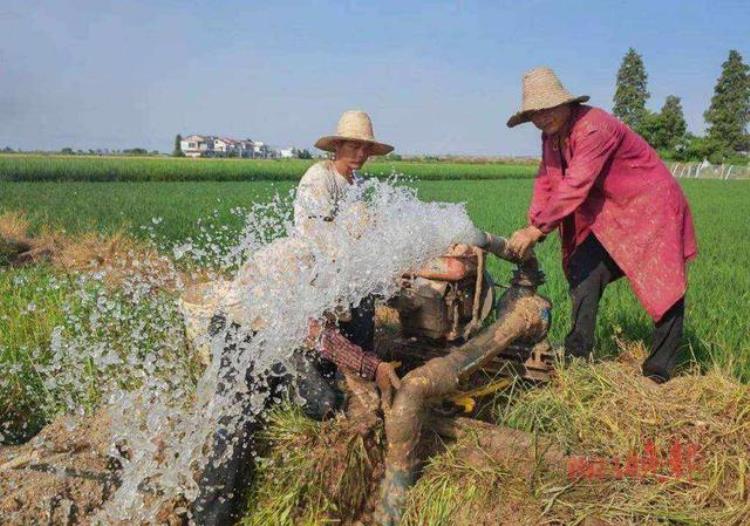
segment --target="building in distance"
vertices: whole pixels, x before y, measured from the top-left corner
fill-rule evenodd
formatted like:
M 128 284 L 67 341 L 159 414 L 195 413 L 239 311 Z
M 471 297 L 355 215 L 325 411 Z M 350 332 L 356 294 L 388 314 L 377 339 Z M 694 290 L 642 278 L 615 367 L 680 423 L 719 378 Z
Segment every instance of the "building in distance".
M 264 159 L 277 157 L 279 155 L 264 143 L 250 139 L 237 140 L 232 138 L 209 135 L 200 135 L 194 134 L 183 137 L 180 143 L 181 151 L 188 157 L 224 157 L 247 158 L 257 158 Z

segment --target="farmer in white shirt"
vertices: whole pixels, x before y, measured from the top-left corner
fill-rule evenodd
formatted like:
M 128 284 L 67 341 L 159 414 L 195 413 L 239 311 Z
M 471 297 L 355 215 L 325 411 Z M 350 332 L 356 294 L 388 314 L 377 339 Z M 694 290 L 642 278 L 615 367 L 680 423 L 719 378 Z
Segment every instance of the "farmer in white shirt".
M 393 151 L 393 146 L 379 142 L 375 139 L 371 119 L 364 111 L 352 110 L 343 113 L 339 120 L 335 134 L 322 137 L 316 141 L 315 147 L 334 154 L 333 159 L 319 162 L 310 167 L 300 180 L 294 204 L 294 226 L 302 235 L 317 235 L 324 223 L 333 221 L 339 211 L 339 206 L 349 193 L 363 182 L 358 172 L 371 155 L 385 155 Z M 343 356 L 337 366 L 347 366 L 351 362 L 363 363 L 374 379 L 389 402 L 391 387 L 398 384 L 398 378 L 390 363 L 379 360 L 374 353 L 374 302 L 372 296 L 363 299 L 359 306 L 349 309 L 350 320 L 339 322 L 339 330 L 352 343 L 362 349 L 362 356 Z
M 249 375 L 249 388 L 260 388 L 274 393 L 283 391 L 288 382 L 298 398 L 305 400 L 303 411 L 310 417 L 322 421 L 340 406 L 341 395 L 327 376 L 338 369 L 344 369 L 367 380 L 374 380 L 380 390 L 385 408 L 389 406 L 393 390 L 399 387 L 399 379 L 392 364 L 382 360 L 374 353 L 374 300 L 368 296 L 356 307 L 349 306 L 347 320 L 340 316 L 338 328 L 311 323 L 309 340 L 317 340 L 317 356 L 312 360 L 308 353 L 295 353 L 291 359 L 296 369 L 292 375 L 279 364 L 278 370 L 272 367 L 273 374 Z M 317 237 L 325 242 L 325 225 L 334 220 L 344 199 L 362 180 L 356 173 L 371 155 L 386 155 L 394 147 L 375 141 L 369 116 L 362 111 L 347 111 L 341 117 L 335 135 L 322 137 L 314 144 L 319 148 L 336 154 L 334 160 L 321 161 L 309 168 L 300 181 L 294 205 L 296 235 L 284 240 L 278 240 L 266 248 L 276 258 L 283 258 L 285 254 L 296 256 L 294 248 L 299 236 Z M 193 505 L 193 518 L 197 524 L 212 526 L 234 523 L 239 517 L 245 487 L 250 477 L 253 434 L 262 425 L 254 417 L 238 429 L 217 431 L 212 447 L 213 453 L 199 481 L 200 493 Z M 221 334 L 228 324 L 237 321 L 220 314 L 213 317 L 209 334 Z M 228 291 L 225 303 L 232 303 L 234 294 L 243 292 L 240 282 L 232 284 L 235 290 Z M 237 317 L 246 321 L 251 329 L 256 321 L 253 316 L 241 314 Z M 222 462 L 214 462 L 214 458 L 219 458 L 232 445 L 231 457 Z M 237 343 L 227 340 L 226 352 L 231 355 Z M 229 364 L 222 374 L 230 378 L 236 373 Z M 246 269 L 239 276 L 253 276 L 253 269 Z M 262 385 L 268 376 L 268 385 Z

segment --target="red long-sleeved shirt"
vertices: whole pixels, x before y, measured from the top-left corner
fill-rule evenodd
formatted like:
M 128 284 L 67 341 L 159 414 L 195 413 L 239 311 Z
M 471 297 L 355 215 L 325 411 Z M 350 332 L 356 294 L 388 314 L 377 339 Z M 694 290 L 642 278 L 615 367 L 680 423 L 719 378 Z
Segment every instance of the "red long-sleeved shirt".
M 685 262 L 696 256 L 697 245 L 689 206 L 678 183 L 653 149 L 640 136 L 607 112 L 587 106 L 574 107 L 566 140 L 560 148 L 557 137 L 543 136 L 543 159 L 535 182 L 528 221 L 546 234 L 560 228 L 564 268 L 576 247 L 592 232 L 627 276 L 635 293 L 649 314 L 657 321 L 685 293 L 687 282 Z

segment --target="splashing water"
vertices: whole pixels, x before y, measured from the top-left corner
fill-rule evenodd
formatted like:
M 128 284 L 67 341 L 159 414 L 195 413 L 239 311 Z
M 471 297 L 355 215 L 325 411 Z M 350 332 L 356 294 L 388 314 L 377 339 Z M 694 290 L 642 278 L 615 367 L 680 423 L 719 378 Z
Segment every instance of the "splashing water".
M 111 297 L 96 296 L 86 330 L 78 330 L 78 339 L 65 339 L 58 329 L 53 336 L 53 371 L 58 379 L 73 355 L 79 365 L 93 358 L 95 366 L 112 369 L 113 379 L 104 400 L 112 422 L 112 444 L 127 445 L 112 450 L 122 463 L 121 485 L 96 518 L 104 522 L 152 520 L 163 505 L 183 497 L 190 502 L 197 497 L 199 489 L 195 480 L 207 462 L 206 445 L 219 428 L 242 426 L 261 411 L 268 393 L 249 392 L 244 380 L 246 371 L 265 371 L 278 362 L 293 370 L 288 358 L 305 342 L 309 319 L 322 319 L 323 313 L 356 304 L 372 293 L 388 298 L 396 292 L 401 274 L 444 252 L 451 244 L 470 241 L 475 229 L 462 204 L 426 203 L 418 200 L 415 189 L 370 178 L 340 204 L 336 221 L 319 223 L 312 234 L 294 229 L 288 198 L 278 197 L 265 205 L 255 204 L 246 212 L 245 229 L 240 242 L 228 247 L 220 241 L 228 236 L 226 228 L 214 233 L 205 230 L 203 240 L 186 240 L 174 246 L 174 257 L 218 266 L 217 283 L 221 272 L 236 268 L 232 281 L 216 291 L 223 296 L 219 308 L 240 327 L 234 341 L 243 341 L 228 358 L 237 380 L 217 390 L 226 333 L 216 336 L 211 343 L 212 361 L 195 382 L 180 350 L 174 298 L 160 300 L 157 317 L 138 320 L 137 312 L 125 313 L 122 304 Z M 128 345 L 120 344 L 115 349 L 96 338 L 102 329 L 96 313 L 105 311 L 129 322 Z M 124 287 L 130 295 L 145 295 L 155 287 L 151 273 L 133 277 Z M 125 386 L 114 370 L 136 371 L 137 382 Z M 66 405 L 75 406 L 75 396 Z M 153 330 L 155 324 L 167 330 Z M 243 338 L 252 330 L 253 338 Z

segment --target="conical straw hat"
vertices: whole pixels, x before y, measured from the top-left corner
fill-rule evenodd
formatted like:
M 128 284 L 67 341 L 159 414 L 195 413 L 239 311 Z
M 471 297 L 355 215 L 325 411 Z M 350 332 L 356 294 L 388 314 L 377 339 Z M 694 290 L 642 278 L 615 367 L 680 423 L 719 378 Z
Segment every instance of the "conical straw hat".
M 554 72 L 549 67 L 538 67 L 524 73 L 522 83 L 522 93 L 523 97 L 521 110 L 511 117 L 507 122 L 507 127 L 512 127 L 530 120 L 531 114 L 535 111 L 551 108 L 573 102 L 586 102 L 590 97 L 586 95 L 576 97 L 565 89 Z
M 356 110 L 350 110 L 343 113 L 338 123 L 335 135 L 326 136 L 322 137 L 316 141 L 315 146 L 320 149 L 331 152 L 335 150 L 335 144 L 339 141 L 355 141 L 368 143 L 372 146 L 371 155 L 385 155 L 393 151 L 394 147 L 390 145 L 379 142 L 375 139 L 371 120 L 368 114 L 362 111 Z

